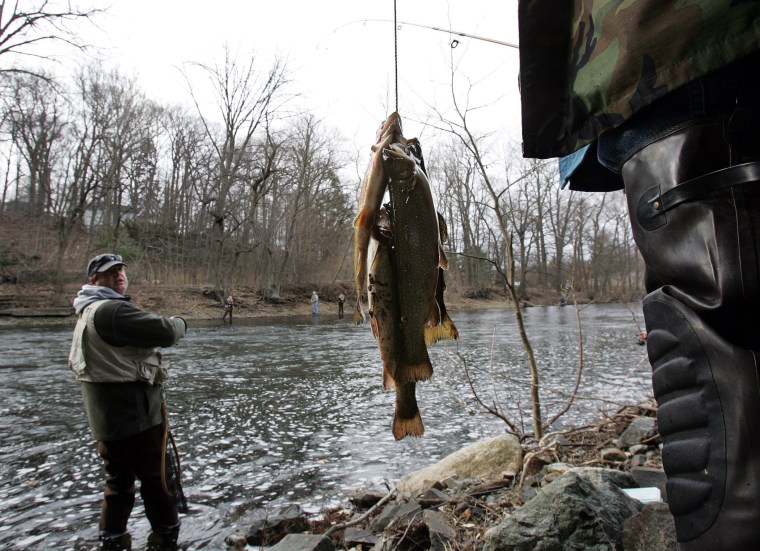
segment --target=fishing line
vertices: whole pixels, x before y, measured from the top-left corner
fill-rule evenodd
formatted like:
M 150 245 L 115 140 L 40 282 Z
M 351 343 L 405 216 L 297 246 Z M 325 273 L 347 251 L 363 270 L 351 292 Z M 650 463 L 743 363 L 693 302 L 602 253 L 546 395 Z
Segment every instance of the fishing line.
M 395 79 L 395 111 L 398 112 L 398 44 L 397 33 L 398 29 L 397 18 L 397 4 L 396 0 L 393 1 L 394 12 L 394 57 Z

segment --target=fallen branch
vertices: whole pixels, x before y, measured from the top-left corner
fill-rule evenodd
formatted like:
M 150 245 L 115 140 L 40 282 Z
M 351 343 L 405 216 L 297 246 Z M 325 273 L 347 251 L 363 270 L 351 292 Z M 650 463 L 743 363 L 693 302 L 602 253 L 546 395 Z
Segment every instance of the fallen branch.
M 345 523 L 334 525 L 324 532 L 324 535 L 329 537 L 333 533 L 363 522 L 367 518 L 377 509 L 386 503 L 396 492 L 396 487 L 392 487 L 386 496 L 385 496 L 362 515 L 352 520 Z

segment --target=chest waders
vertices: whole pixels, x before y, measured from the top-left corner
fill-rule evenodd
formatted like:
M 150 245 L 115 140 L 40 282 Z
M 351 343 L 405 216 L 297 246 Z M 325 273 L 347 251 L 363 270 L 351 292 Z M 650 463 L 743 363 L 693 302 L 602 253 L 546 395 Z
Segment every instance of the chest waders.
M 758 378 L 758 358 L 760 347 L 760 165 L 760 158 L 742 158 L 726 144 L 724 122 L 700 122 L 671 134 L 645 147 L 627 161 L 622 170 L 634 236 L 645 262 L 647 293 L 643 307 L 648 334 L 647 351 L 653 370 L 653 390 L 659 405 L 658 426 L 664 442 L 662 457 L 667 479 L 667 501 L 675 520 L 678 541 L 683 551 L 760 549 L 760 386 Z

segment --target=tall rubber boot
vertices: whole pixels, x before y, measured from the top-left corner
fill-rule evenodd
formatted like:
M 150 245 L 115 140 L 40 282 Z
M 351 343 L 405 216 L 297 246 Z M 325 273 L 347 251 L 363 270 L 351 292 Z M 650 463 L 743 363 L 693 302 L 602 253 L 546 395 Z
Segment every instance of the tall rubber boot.
M 725 141 L 725 127 L 721 121 L 685 127 L 645 147 L 625 163 L 622 170 L 635 240 L 645 261 L 647 294 L 643 307 L 648 334 L 647 349 L 653 372 L 653 390 L 658 403 L 658 427 L 663 440 L 663 463 L 667 478 L 668 503 L 675 520 L 678 541 L 683 551 L 760 549 L 760 388 L 757 353 L 760 349 L 760 272 L 758 268 L 760 229 L 760 163 L 735 164 L 738 157 Z

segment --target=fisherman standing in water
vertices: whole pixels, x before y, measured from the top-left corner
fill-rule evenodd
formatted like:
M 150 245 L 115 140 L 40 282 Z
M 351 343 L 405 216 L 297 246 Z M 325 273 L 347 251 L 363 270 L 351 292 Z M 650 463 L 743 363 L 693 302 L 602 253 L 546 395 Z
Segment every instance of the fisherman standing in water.
M 127 530 L 127 523 L 135 502 L 135 480 L 140 479 L 140 492 L 152 531 L 148 539 L 147 550 L 176 549 L 180 526 L 177 507 L 172 496 L 165 493 L 162 466 L 165 457 L 164 440 L 163 383 L 167 373 L 157 348 L 175 345 L 186 334 L 187 324 L 181 316 L 168 318 L 134 307 L 127 296 L 128 280 L 122 256 L 108 253 L 99 255 L 90 260 L 87 269 L 87 284 L 82 287 L 74 301 L 75 310 L 78 315 L 69 358 L 69 366 L 80 383 L 83 401 L 92 435 L 98 442 L 98 453 L 103 459 L 107 476 L 99 523 L 100 550 L 131 550 L 131 538 Z M 165 461 L 166 468 L 170 469 L 171 461 Z
M 224 321 L 229 314 L 230 324 L 232 324 L 232 318 L 234 307 L 234 299 L 230 294 L 226 299 L 224 305 L 224 312 L 222 320 Z
M 345 299 L 346 297 L 344 293 L 340 293 L 337 298 L 338 302 L 338 313 L 339 319 L 343 319 L 344 315 L 344 305 Z
M 312 312 L 314 315 L 318 314 L 319 296 L 318 298 L 317 292 L 318 291 L 314 290 L 311 296 L 311 302 Z

